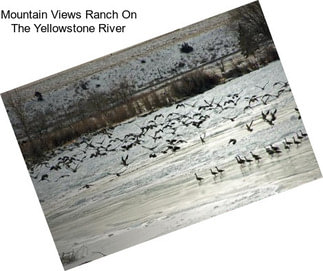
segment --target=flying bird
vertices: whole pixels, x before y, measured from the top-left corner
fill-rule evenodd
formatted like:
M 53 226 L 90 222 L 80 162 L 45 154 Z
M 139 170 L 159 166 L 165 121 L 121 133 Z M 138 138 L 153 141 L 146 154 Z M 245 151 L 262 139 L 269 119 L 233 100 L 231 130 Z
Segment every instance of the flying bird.
M 203 138 L 200 134 L 200 139 L 202 144 L 205 144 L 205 136 L 206 138 L 205 132 Z
M 263 90 L 265 90 L 265 88 L 269 82 L 269 80 L 263 87 L 259 86 L 254 86 L 258 88 L 259 88 Z
M 223 119 L 230 120 L 233 122 L 238 116 L 237 114 L 236 116 L 227 118 L 225 117 L 223 117 Z
M 253 123 L 253 119 L 249 125 L 247 123 L 246 126 L 248 131 L 251 132 L 253 131 L 253 128 L 251 127 Z
M 128 166 L 130 164 L 127 163 L 128 157 L 128 153 L 127 155 L 124 159 L 123 155 L 121 158 L 121 161 L 124 166 Z
M 232 143 L 234 146 L 236 144 L 237 140 L 232 138 L 232 139 L 229 140 L 228 145 Z
M 81 188 L 79 189 L 87 189 L 91 187 L 92 186 L 94 185 L 91 184 L 86 184 Z

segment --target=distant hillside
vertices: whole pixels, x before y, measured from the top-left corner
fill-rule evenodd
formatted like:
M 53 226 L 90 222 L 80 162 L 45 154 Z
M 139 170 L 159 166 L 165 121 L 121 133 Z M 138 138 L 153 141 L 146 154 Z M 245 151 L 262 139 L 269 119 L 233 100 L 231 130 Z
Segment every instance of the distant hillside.
M 126 119 L 172 103 L 185 97 L 204 90 L 232 77 L 236 77 L 255 69 L 268 62 L 267 52 L 260 54 L 265 60 L 254 59 L 255 63 L 244 62 L 245 58 L 240 54 L 241 46 L 239 39 L 240 17 L 236 15 L 239 8 L 194 24 L 120 51 L 89 62 L 2 94 L 3 100 L 16 135 L 24 154 L 29 149 L 36 151 L 37 155 L 45 149 L 51 149 L 77 137 L 84 133 L 115 124 Z M 190 72 L 211 65 L 206 73 L 202 71 L 191 78 Z M 173 88 L 177 84 L 176 88 L 186 86 L 186 92 L 178 92 Z M 274 57 L 269 56 L 270 61 L 278 58 L 274 49 Z M 248 5 L 261 9 L 256 2 Z M 203 77 L 201 81 L 198 76 Z M 192 88 L 202 88 L 197 90 Z

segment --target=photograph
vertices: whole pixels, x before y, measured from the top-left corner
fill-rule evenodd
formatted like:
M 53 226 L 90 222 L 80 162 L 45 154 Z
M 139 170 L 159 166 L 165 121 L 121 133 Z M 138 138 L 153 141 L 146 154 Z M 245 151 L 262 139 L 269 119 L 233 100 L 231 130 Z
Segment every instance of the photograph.
M 1 97 L 64 269 L 70 269 L 174 231 L 315 180 L 322 176 L 298 107 L 259 2 L 255 1 L 151 39 L 2 93 Z

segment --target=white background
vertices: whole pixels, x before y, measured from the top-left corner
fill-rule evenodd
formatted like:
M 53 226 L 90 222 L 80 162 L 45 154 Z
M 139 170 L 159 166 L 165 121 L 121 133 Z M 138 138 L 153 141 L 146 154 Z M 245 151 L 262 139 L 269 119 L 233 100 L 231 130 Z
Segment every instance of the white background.
M 263 270 L 323 270 L 323 263 L 321 259 L 323 248 L 323 196 L 323 184 L 321 179 L 269 198 L 263 200 L 155 239 L 76 268 L 72 270 L 222 270 Z M 109 34 L 13 34 L 9 21 L 0 20 L 0 93 L 93 59 L 116 51 L 239 6 L 249 2 L 240 0 L 184 1 L 165 0 L 161 1 L 75 1 L 26 1 L 2 0 L 0 9 L 9 9 L 17 11 L 58 9 L 71 11 L 125 9 L 136 11 L 139 18 L 135 21 L 113 21 L 109 24 L 127 24 L 126 33 L 113 35 Z M 25 270 L 42 271 L 63 270 L 53 241 L 4 108 L 1 102 L 0 107 L 1 130 L 0 135 L 0 211 L 1 215 L 0 232 L 0 270 Z M 295 1 L 284 1 L 262 0 L 261 4 L 304 122 L 321 169 L 323 165 L 322 90 L 322 9 L 319 0 Z M 87 24 L 79 19 L 78 24 Z

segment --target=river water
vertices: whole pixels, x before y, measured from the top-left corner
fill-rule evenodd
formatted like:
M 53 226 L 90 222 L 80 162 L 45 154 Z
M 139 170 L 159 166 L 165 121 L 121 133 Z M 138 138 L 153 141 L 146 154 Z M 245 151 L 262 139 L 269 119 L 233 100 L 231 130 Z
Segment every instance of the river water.
M 156 119 L 157 127 L 147 133 L 142 144 L 146 147 L 156 147 L 154 151 L 138 146 L 126 152 L 120 149 L 103 158 L 93 159 L 86 158 L 77 172 L 64 182 L 34 182 L 38 196 L 44 200 L 42 206 L 59 253 L 73 251 L 77 254 L 77 260 L 65 266 L 67 269 L 150 239 L 163 234 L 275 194 L 322 177 L 307 135 L 298 140 L 296 135 L 305 134 L 305 128 L 295 109 L 296 105 L 289 87 L 281 83 L 274 85 L 279 81 L 287 82 L 280 62 L 276 61 L 261 69 L 217 87 L 185 101 L 183 106 L 176 108 L 176 105 L 162 109 L 147 116 L 121 125 L 114 129 L 112 136 L 122 138 L 128 133 L 141 131 L 138 127 L 148 123 L 158 114 L 163 114 L 164 118 Z M 151 138 L 158 128 L 165 124 L 166 115 L 174 112 L 180 114 L 182 119 L 184 115 L 194 118 L 194 114 L 201 112 L 209 116 L 199 128 L 191 125 L 187 127 L 175 119 L 178 115 L 172 116 L 176 134 L 168 133 L 164 130 L 163 138 L 156 141 Z M 167 145 L 166 141 L 175 137 L 183 140 L 178 151 L 164 154 L 160 153 Z M 236 162 L 235 155 L 252 159 L 250 151 L 262 157 L 259 162 L 254 161 L 241 165 Z M 117 177 L 110 173 L 120 169 L 120 157 L 124 157 L 129 154 L 129 166 Z M 228 108 L 223 111 L 215 107 L 215 103 L 223 104 L 232 98 L 233 93 L 237 93 L 236 105 L 228 104 Z M 276 112 L 273 126 L 263 120 L 261 112 Z M 271 144 L 279 147 L 282 152 L 269 155 L 264 149 Z M 266 104 L 262 103 L 260 97 L 266 94 L 276 95 L 280 89 L 285 89 L 279 97 L 270 96 Z M 107 142 L 106 133 L 92 136 L 92 142 Z M 289 149 L 285 149 L 283 144 L 284 138 L 293 143 L 293 138 L 300 141 L 300 145 L 292 144 Z M 244 110 L 253 94 L 258 96 L 257 101 L 251 102 L 252 108 Z M 215 166 L 225 171 L 214 177 L 209 170 L 215 171 Z M 74 154 L 81 151 L 73 149 L 60 154 L 60 156 Z M 88 189 L 79 189 L 86 183 L 94 184 Z M 205 109 L 197 108 L 211 103 L 213 98 L 212 107 Z M 42 175 L 47 171 L 43 166 L 37 169 Z M 252 122 L 253 132 L 248 131 L 246 125 Z M 48 164 L 54 164 L 59 157 L 53 157 Z M 238 142 L 234 145 L 228 143 L 233 137 Z M 157 154 L 157 158 L 148 158 L 152 152 Z M 204 179 L 197 182 L 195 174 Z M 205 138 L 203 144 L 200 137 Z M 58 172 L 56 177 L 64 173 Z M 233 122 L 229 118 L 235 118 Z

